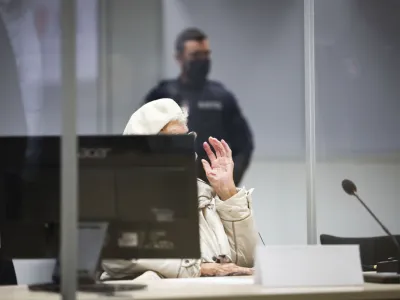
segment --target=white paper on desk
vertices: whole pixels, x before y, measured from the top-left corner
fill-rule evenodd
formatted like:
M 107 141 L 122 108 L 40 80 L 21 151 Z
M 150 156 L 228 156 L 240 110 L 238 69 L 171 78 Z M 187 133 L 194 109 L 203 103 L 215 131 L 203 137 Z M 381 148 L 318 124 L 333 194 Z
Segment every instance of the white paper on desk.
M 272 288 L 289 287 L 322 287 L 345 286 L 363 286 L 363 276 L 358 245 L 305 245 L 303 246 L 258 246 L 256 250 L 255 273 L 255 283 Z
M 258 285 L 262 285 L 262 280 L 261 276 L 262 272 L 262 268 L 260 264 L 262 260 L 263 259 L 259 259 L 264 255 L 264 247 L 266 246 L 261 246 L 261 245 L 256 247 L 255 255 L 254 270 L 254 283 Z

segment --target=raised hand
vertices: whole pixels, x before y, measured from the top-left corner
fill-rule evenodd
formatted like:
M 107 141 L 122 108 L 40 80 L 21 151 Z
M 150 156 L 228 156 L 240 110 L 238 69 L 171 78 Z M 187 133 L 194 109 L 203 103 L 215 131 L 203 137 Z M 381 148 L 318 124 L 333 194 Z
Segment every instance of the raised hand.
M 222 200 L 226 200 L 235 195 L 236 193 L 236 188 L 234 183 L 233 176 L 234 163 L 232 159 L 232 152 L 228 144 L 223 140 L 220 141 L 210 136 L 208 143 L 204 142 L 203 146 L 206 153 L 210 162 L 203 159 L 202 162 L 206 175 L 211 185 L 217 194 Z

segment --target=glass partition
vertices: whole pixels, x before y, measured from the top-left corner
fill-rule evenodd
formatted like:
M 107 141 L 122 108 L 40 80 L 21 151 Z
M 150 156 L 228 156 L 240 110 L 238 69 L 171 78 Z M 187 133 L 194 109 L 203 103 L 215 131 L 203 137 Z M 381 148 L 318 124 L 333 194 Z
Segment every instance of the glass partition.
M 218 114 L 211 109 L 196 112 L 196 103 L 213 99 L 204 99 L 197 95 L 184 95 L 165 93 L 148 95 L 163 80 L 179 81 L 181 66 L 177 56 L 176 41 L 179 34 L 187 28 L 196 27 L 205 33 L 209 42 L 210 57 L 212 62 L 209 78 L 215 81 L 214 85 L 234 96 L 241 113 L 250 127 L 254 143 L 251 163 L 240 183 L 248 188 L 255 188 L 253 195 L 254 211 L 261 235 L 267 244 L 306 244 L 306 220 L 304 83 L 303 1 L 292 0 L 205 0 L 201 1 L 181 0 L 116 0 L 108 2 L 108 56 L 110 69 L 109 78 L 109 133 L 121 134 L 132 113 L 144 103 L 145 97 L 158 98 L 169 96 L 189 107 L 189 129 L 198 131 L 199 144 L 206 139 L 208 133 L 218 137 L 220 128 L 202 128 L 199 124 L 209 118 L 217 125 Z M 239 132 L 231 134 L 228 142 L 239 144 L 235 153 L 251 146 L 247 137 Z M 228 116 L 223 125 L 224 130 L 234 131 L 233 117 Z M 235 167 L 241 168 L 238 160 Z M 193 120 L 201 117 L 201 121 Z
M 316 175 L 318 233 L 352 237 L 385 235 L 384 233 L 355 198 L 351 198 L 342 190 L 341 181 L 346 178 L 353 180 L 357 185 L 359 194 L 384 223 L 395 233 L 400 232 L 400 222 L 398 215 L 400 208 L 399 194 L 400 178 L 400 92 L 397 81 L 400 74 L 400 2 L 393 0 L 341 0 L 337 1 L 317 0 L 315 6 L 316 98 L 317 170 Z

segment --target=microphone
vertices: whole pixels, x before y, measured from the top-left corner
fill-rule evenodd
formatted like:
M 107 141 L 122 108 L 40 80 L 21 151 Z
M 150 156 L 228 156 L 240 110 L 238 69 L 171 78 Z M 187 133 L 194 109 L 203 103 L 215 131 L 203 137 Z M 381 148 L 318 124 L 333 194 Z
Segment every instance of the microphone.
M 370 209 L 365 203 L 357 194 L 357 189 L 356 185 L 350 180 L 346 179 L 342 181 L 342 186 L 345 192 L 350 195 L 356 197 L 359 201 L 364 207 L 380 226 L 383 230 L 393 241 L 399 253 L 400 253 L 400 246 L 397 240 L 386 227 Z
M 357 189 L 356 185 L 352 181 L 348 179 L 344 179 L 342 182 L 342 188 L 347 194 L 355 197 L 375 220 L 387 235 L 390 237 L 394 244 L 398 253 L 397 262 L 393 261 L 392 262 L 397 264 L 397 273 L 394 277 L 393 275 L 389 276 L 366 276 L 364 275 L 365 280 L 371 282 L 390 283 L 394 283 L 392 282 L 399 283 L 400 281 L 400 246 L 398 241 L 387 228 L 378 218 L 371 210 L 363 200 L 359 197 L 357 193 Z
M 354 195 L 357 191 L 357 189 L 355 185 L 351 180 L 346 179 L 342 181 L 342 187 L 346 193 L 350 195 Z

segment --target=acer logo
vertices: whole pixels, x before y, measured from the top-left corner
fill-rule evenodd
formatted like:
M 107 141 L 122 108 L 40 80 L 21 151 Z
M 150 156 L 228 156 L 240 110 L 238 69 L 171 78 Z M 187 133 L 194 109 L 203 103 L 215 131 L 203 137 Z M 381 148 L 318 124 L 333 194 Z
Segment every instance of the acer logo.
M 78 154 L 78 157 L 83 159 L 85 158 L 102 159 L 106 158 L 111 150 L 110 148 L 81 148 Z

